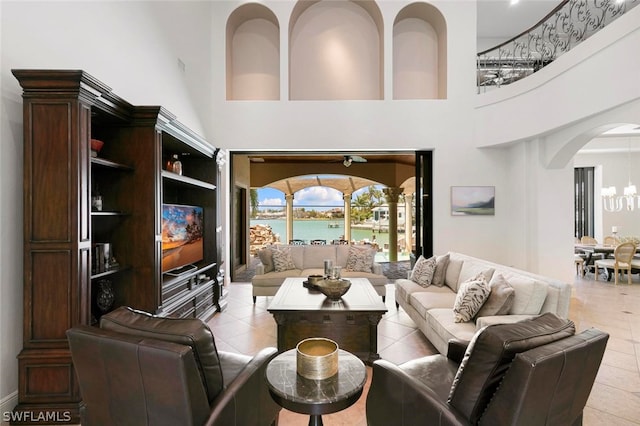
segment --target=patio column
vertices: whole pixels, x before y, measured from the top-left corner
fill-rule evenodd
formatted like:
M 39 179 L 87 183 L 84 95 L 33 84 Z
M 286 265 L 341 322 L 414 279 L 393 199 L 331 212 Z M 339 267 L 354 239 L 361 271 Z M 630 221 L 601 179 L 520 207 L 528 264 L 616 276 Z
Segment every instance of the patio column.
M 412 207 L 413 195 L 412 193 L 405 193 L 405 224 L 404 228 L 405 232 L 405 238 L 406 244 L 405 248 L 406 252 L 411 253 L 413 245 L 412 225 L 413 219 L 413 211 Z
M 389 261 L 397 261 L 397 243 L 398 237 L 397 226 L 397 205 L 400 194 L 403 192 L 403 188 L 397 187 L 388 187 L 382 189 L 388 205 L 389 211 Z
M 294 194 L 285 194 L 286 206 L 286 243 L 293 239 L 293 206 Z
M 351 240 L 351 193 L 343 193 L 344 209 L 344 239 L 350 242 Z

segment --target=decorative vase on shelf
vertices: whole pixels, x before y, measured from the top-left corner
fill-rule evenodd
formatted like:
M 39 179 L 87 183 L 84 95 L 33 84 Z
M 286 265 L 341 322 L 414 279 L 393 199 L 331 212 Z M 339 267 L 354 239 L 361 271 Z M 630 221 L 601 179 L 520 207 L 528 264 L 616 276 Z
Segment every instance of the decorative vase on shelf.
M 96 305 L 101 312 L 105 313 L 109 311 L 113 305 L 115 300 L 115 294 L 112 283 L 110 280 L 103 279 L 103 280 L 98 281 L 97 285 L 98 285 L 96 296 Z
M 167 164 L 167 170 L 182 176 L 182 163 L 179 158 L 178 154 L 174 154 Z

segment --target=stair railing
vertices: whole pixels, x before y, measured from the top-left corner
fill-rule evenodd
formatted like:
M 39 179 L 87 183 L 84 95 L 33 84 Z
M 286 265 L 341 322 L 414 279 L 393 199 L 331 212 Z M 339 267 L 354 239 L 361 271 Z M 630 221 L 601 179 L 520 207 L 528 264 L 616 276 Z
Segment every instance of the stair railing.
M 557 58 L 639 4 L 640 0 L 565 0 L 534 26 L 511 39 L 477 54 L 477 81 L 478 93 L 512 83 L 530 75 L 551 63 Z

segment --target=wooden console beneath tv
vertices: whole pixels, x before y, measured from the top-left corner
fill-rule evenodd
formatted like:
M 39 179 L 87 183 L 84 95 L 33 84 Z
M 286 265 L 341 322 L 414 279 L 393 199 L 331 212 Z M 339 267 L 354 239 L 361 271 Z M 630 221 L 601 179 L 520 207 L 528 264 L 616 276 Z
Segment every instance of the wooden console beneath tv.
M 282 352 L 296 347 L 297 343 L 305 338 L 316 337 L 323 337 L 335 340 L 340 348 L 352 353 L 368 364 L 380 358 L 377 349 L 377 326 L 387 309 L 369 281 L 364 278 L 351 278 L 352 285 L 348 292 L 337 302 L 331 301 L 318 291 L 311 290 L 303 286 L 304 278 L 286 278 L 268 308 L 269 312 L 273 314 L 277 324 L 278 351 Z
M 217 281 L 215 276 L 209 275 L 215 272 L 214 264 L 201 269 L 195 267 L 188 272 L 174 276 L 168 274 L 164 274 L 163 279 L 163 305 L 159 308 L 157 313 L 162 316 L 168 316 L 178 318 L 200 318 L 206 321 L 219 309 L 217 302 Z

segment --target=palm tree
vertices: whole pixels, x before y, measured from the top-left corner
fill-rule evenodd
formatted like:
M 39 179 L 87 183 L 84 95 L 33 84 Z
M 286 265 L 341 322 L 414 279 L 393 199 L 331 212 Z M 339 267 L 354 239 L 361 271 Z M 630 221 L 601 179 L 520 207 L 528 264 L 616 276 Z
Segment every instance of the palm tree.
M 382 202 L 384 195 L 382 190 L 372 185 L 367 188 L 367 191 L 361 193 L 352 201 L 351 220 L 357 223 L 362 222 L 372 216 L 372 209 L 384 203 Z
M 251 218 L 255 218 L 257 216 L 259 199 L 258 201 L 258 193 L 257 189 L 251 187 L 250 192 L 250 214 Z

